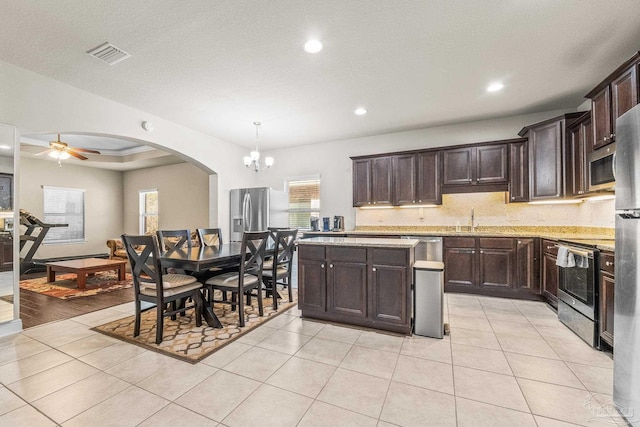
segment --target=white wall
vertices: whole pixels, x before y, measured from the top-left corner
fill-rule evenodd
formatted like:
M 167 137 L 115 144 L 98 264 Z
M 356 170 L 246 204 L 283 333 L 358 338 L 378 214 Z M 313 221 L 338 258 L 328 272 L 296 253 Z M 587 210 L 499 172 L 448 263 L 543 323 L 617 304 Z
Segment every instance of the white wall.
M 158 190 L 159 211 L 158 216 L 160 229 L 193 229 L 207 227 L 209 222 L 209 175 L 194 165 L 186 163 L 142 169 L 123 172 L 124 203 L 124 233 L 136 234 L 139 232 L 139 191 L 154 189 Z
M 223 228 L 223 233 L 228 233 L 229 221 L 229 189 L 255 185 L 255 174 L 242 166 L 242 158 L 246 153 L 246 149 L 144 112 L 73 87 L 57 81 L 0 61 L 0 122 L 16 126 L 20 134 L 61 132 L 66 133 L 87 133 L 113 135 L 133 139 L 145 144 L 165 149 L 193 162 L 197 161 L 206 168 L 217 173 L 218 192 L 217 216 L 219 226 Z M 156 129 L 152 132 L 145 132 L 139 124 L 145 120 L 153 123 Z M 24 174 L 23 182 L 29 181 L 30 177 Z
M 19 193 L 20 207 L 30 212 L 38 218 L 43 219 L 43 193 L 42 186 L 49 186 L 85 189 L 85 238 L 86 242 L 69 244 L 42 244 L 36 253 L 35 258 L 45 258 L 80 255 L 107 253 L 106 241 L 121 234 L 123 227 L 123 187 L 122 172 L 92 168 L 69 164 L 58 167 L 57 162 L 30 158 L 21 158 L 20 170 L 23 178 L 20 183 Z M 26 254 L 26 247 L 22 254 Z
M 451 204 L 454 199 L 445 197 L 445 209 L 430 211 L 421 222 L 416 211 L 395 209 L 375 212 L 359 210 L 352 207 L 352 164 L 349 157 L 414 149 L 438 147 L 505 139 L 518 138 L 517 134 L 523 127 L 570 111 L 559 110 L 553 111 L 402 132 L 280 149 L 267 153 L 275 158 L 275 164 L 272 169 L 259 173 L 262 185 L 282 189 L 284 178 L 317 174 L 321 174 L 321 216 L 345 215 L 346 229 L 353 229 L 356 225 L 382 225 L 387 221 L 396 225 L 440 225 L 444 223 L 455 226 L 457 219 L 449 218 Z M 500 203 L 489 213 L 490 221 L 485 219 L 485 224 L 502 225 L 564 225 L 574 220 L 576 225 L 613 227 L 613 203 L 600 202 L 598 209 L 586 203 L 579 207 L 568 208 L 558 207 L 553 208 L 516 204 L 507 206 Z M 455 198 L 455 203 L 465 216 L 473 205 L 487 205 L 486 200 L 474 200 L 465 195 Z M 539 220 L 538 212 L 549 213 L 545 219 Z M 572 212 L 572 208 L 579 214 L 566 216 L 562 212 Z M 521 220 L 512 220 L 519 215 Z M 459 219 L 464 219 L 461 213 Z

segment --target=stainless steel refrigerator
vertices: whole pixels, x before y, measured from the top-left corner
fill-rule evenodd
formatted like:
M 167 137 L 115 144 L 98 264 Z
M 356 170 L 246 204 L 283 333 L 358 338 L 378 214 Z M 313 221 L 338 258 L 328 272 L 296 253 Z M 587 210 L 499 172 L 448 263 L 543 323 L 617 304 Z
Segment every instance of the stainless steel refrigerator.
M 619 411 L 633 427 L 640 426 L 640 267 L 639 263 L 640 241 L 640 106 L 636 106 L 617 119 L 616 126 L 615 189 L 616 193 L 615 206 L 616 210 L 615 265 L 614 358 L 614 401 Z
M 289 227 L 288 193 L 264 187 L 259 188 L 248 188 L 231 190 L 230 195 L 230 210 L 231 226 L 230 241 L 241 241 L 244 231 L 258 231 L 267 230 L 267 227 Z

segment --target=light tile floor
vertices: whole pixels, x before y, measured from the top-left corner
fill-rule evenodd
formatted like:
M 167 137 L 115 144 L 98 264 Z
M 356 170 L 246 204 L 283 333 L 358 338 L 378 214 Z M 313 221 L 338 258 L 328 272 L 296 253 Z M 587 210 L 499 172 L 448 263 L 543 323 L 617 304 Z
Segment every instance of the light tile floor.
M 199 426 L 395 426 L 518 426 L 625 425 L 612 408 L 612 361 L 609 355 L 591 349 L 558 321 L 555 312 L 543 303 L 447 294 L 445 312 L 452 334 L 441 340 L 385 334 L 301 319 L 298 310 L 292 309 L 194 366 L 93 332 L 90 327 L 130 314 L 132 305 L 127 304 L 27 330 L 20 334 L 0 339 L 0 426 L 99 425 L 136 426 L 192 425 Z

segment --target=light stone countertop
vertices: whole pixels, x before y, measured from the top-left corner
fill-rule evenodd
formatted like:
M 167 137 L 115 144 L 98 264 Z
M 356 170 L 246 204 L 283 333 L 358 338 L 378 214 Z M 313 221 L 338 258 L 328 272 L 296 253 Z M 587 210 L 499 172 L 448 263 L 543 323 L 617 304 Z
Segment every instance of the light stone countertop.
M 360 235 L 373 236 L 389 236 L 444 237 L 489 237 L 540 238 L 552 240 L 559 240 L 572 241 L 592 245 L 601 250 L 615 251 L 615 243 L 613 237 L 605 236 L 598 233 L 594 233 L 592 229 L 579 230 L 572 230 L 571 227 L 569 232 L 559 232 L 556 227 L 553 229 L 542 227 L 538 229 L 511 229 L 499 227 L 492 227 L 488 230 L 464 231 L 457 232 L 449 229 L 413 230 L 356 230 L 336 232 L 319 232 L 305 231 L 304 235 L 339 239 L 345 239 L 345 235 L 354 236 Z M 355 239 L 366 240 L 363 238 L 351 237 Z M 370 240 L 376 238 L 367 238 Z M 299 240 L 305 241 L 310 239 Z
M 419 241 L 415 239 L 375 238 L 358 238 L 336 237 L 312 237 L 314 238 L 300 239 L 298 241 L 298 245 L 311 245 L 334 246 L 368 247 L 385 248 L 412 248 L 418 245 Z

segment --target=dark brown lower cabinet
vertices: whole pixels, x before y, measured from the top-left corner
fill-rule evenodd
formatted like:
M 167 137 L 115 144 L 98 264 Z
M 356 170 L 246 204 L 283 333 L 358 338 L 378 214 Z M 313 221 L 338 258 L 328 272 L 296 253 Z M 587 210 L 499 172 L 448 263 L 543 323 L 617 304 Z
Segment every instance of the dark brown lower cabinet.
M 298 251 L 298 282 L 299 304 L 303 317 L 316 318 L 409 334 L 411 330 L 411 298 L 412 268 L 414 261 L 414 248 L 349 247 L 329 245 L 325 246 L 300 244 Z
M 614 290 L 615 286 L 614 265 L 614 253 L 604 252 L 601 255 L 601 269 L 599 273 L 599 310 L 600 314 L 599 323 L 599 333 L 601 340 L 613 348 L 614 342 Z
M 461 292 L 476 287 L 477 280 L 476 276 L 477 268 L 476 245 L 475 238 L 469 237 L 448 237 L 444 239 L 443 258 L 445 266 L 445 291 Z
M 557 246 L 555 241 L 543 240 L 542 247 L 543 254 L 542 259 L 542 295 L 550 305 L 557 308 L 558 300 L 557 296 L 559 276 L 559 268 L 556 264 L 557 256 Z
M 539 248 L 538 239 L 532 238 L 518 238 L 516 241 L 516 285 L 520 291 L 524 291 L 536 294 L 540 294 L 539 266 Z
M 364 255 L 364 261 L 359 263 L 335 261 L 330 261 L 328 267 L 327 275 L 328 311 L 342 315 L 363 318 L 367 318 L 367 278 L 366 249 L 363 249 Z
M 445 292 L 465 292 L 491 296 L 532 299 L 539 299 L 539 289 L 537 275 L 538 258 L 536 248 L 536 238 L 525 239 L 503 238 L 445 237 L 444 242 Z
M 515 268 L 516 260 L 515 241 L 511 238 L 479 238 L 479 284 L 481 288 L 492 290 L 515 290 Z

